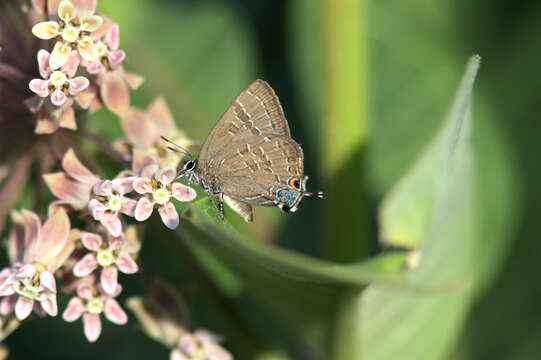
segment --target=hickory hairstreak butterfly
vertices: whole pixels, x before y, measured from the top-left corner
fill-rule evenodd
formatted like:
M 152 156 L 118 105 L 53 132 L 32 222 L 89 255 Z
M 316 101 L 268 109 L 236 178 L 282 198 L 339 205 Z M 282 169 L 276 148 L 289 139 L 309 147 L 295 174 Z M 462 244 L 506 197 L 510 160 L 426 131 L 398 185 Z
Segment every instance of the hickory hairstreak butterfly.
M 201 186 L 209 196 L 216 195 L 219 200 L 216 205 L 223 220 L 223 201 L 248 222 L 253 220 L 252 205 L 275 206 L 286 212 L 295 212 L 305 196 L 324 196 L 321 192 L 314 193 L 306 191 L 307 176 L 303 174 L 303 152 L 300 146 L 291 138 L 289 126 L 278 98 L 269 84 L 262 80 L 256 80 L 240 93 L 222 116 L 206 138 L 196 159 L 179 146 L 170 147 L 171 150 L 180 149 L 191 157 L 179 172 L 179 177 L 185 177 L 188 183 Z

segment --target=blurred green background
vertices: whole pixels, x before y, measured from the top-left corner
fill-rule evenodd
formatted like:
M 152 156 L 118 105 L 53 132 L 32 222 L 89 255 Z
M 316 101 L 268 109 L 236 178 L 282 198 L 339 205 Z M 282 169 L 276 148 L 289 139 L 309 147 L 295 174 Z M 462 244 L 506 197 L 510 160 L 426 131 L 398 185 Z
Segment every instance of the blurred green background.
M 305 155 L 305 173 L 311 177 L 307 188 L 328 193 L 324 201 L 306 199 L 297 213 L 288 216 L 274 209 L 255 209 L 255 222 L 246 228 L 230 210 L 227 215 L 246 235 L 318 257 L 343 262 L 354 262 L 383 250 L 377 242 L 377 209 L 382 198 L 416 158 L 437 129 L 450 104 L 468 56 L 477 53 L 483 57 L 473 96 L 473 142 L 476 152 L 479 247 L 476 262 L 482 270 L 473 300 L 451 332 L 438 335 L 448 339 L 436 353 L 438 359 L 537 359 L 541 357 L 541 287 L 535 275 L 541 246 L 535 232 L 541 197 L 536 181 L 539 170 L 537 163 L 538 124 L 535 110 L 541 82 L 538 67 L 541 51 L 534 41 L 541 30 L 541 5 L 536 1 L 441 0 L 382 1 L 248 0 L 154 0 L 100 0 L 98 10 L 120 24 L 121 46 L 127 53 L 126 69 L 145 76 L 145 84 L 131 96 L 133 105 L 144 109 L 156 95 L 165 95 L 179 126 L 193 138 L 202 140 L 240 90 L 257 77 L 268 81 L 280 97 L 294 138 L 302 145 Z M 147 228 L 142 256 L 146 272 L 168 279 L 190 294 L 190 305 L 199 324 L 227 336 L 226 346 L 240 359 L 251 359 L 256 348 L 260 359 L 326 359 L 319 347 L 329 339 L 298 333 L 299 329 L 286 322 L 230 275 L 214 276 L 222 268 L 203 251 L 194 265 L 188 256 L 171 252 L 171 235 L 154 222 Z M 76 358 L 81 359 L 168 358 L 168 350 L 143 335 L 132 317 L 127 326 L 119 327 L 106 322 L 97 345 L 84 340 L 81 321 L 66 325 L 59 317 L 27 323 L 6 340 L 12 359 Z M 118 119 L 102 110 L 96 117 L 96 127 L 112 139 L 122 134 Z M 136 279 L 124 277 L 128 293 L 143 293 Z M 424 328 L 425 334 L 438 333 L 437 328 Z M 393 358 L 412 359 L 407 352 Z M 382 333 L 381 341 L 394 334 Z M 220 291 L 228 295 L 224 298 L 215 296 Z M 64 308 L 66 299 L 61 299 L 60 309 Z

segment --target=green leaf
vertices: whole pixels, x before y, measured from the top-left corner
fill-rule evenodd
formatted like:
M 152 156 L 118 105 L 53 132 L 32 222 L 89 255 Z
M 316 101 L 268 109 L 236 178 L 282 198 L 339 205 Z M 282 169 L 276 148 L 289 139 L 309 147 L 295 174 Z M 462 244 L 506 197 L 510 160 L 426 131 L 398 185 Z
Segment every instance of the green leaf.
M 473 56 L 469 62 L 450 110 L 442 127 L 423 154 L 390 194 L 382 210 L 382 232 L 393 245 L 419 247 L 420 261 L 418 267 L 406 275 L 411 281 L 425 284 L 450 282 L 455 278 L 457 286 L 450 286 L 448 290 L 434 293 L 408 292 L 376 283 L 368 288 L 358 300 L 358 323 L 361 328 L 358 332 L 361 353 L 351 354 L 343 359 L 394 359 L 433 359 L 442 357 L 458 334 L 475 294 L 474 284 L 479 275 L 476 258 L 477 245 L 480 240 L 477 214 L 475 164 L 469 137 L 470 120 L 469 107 L 473 82 L 480 63 L 479 56 Z M 407 234 L 412 237 L 393 237 L 388 234 Z
M 399 272 L 405 262 L 405 254 L 397 252 L 390 252 L 367 261 L 352 265 L 341 265 L 317 259 L 285 249 L 269 246 L 263 243 L 249 240 L 240 236 L 238 232 L 227 223 L 223 223 L 217 219 L 215 207 L 205 199 L 195 203 L 181 219 L 179 234 L 189 246 L 195 249 L 205 246 L 226 268 L 243 281 L 246 287 L 271 309 L 280 314 L 287 325 L 301 332 L 306 342 L 313 335 L 324 339 L 328 337 L 330 328 L 328 324 L 332 322 L 340 299 L 340 294 L 345 291 L 361 291 L 374 281 L 379 281 L 386 284 L 404 288 L 409 286 Z M 316 347 L 318 352 L 326 352 L 326 344 L 318 343 Z M 223 271 L 217 271 L 216 277 L 223 276 Z
M 390 283 L 406 285 L 397 274 L 405 259 L 403 253 L 395 252 L 390 252 L 361 263 L 350 265 L 339 265 L 281 248 L 269 246 L 256 241 L 250 241 L 242 237 L 229 223 L 220 221 L 217 217 L 217 211 L 207 199 L 196 201 L 181 218 L 180 236 L 195 236 L 198 242 L 208 245 L 218 258 L 228 264 L 230 268 L 246 277 L 254 277 L 257 281 L 260 276 L 271 276 L 287 282 L 296 283 L 300 286 L 317 287 L 324 288 L 330 285 L 335 286 L 339 285 L 357 288 L 362 288 L 371 282 L 377 280 L 385 281 Z M 249 270 L 249 274 L 242 273 Z
M 380 211 L 381 235 L 381 241 L 385 244 L 415 249 L 419 247 L 427 235 L 435 214 L 434 210 L 439 197 L 445 192 L 456 154 L 457 142 L 462 132 L 467 131 L 468 125 L 463 125 L 469 108 L 473 84 L 481 59 L 475 55 L 470 61 L 456 97 L 444 123 L 436 136 L 415 163 L 385 198 Z

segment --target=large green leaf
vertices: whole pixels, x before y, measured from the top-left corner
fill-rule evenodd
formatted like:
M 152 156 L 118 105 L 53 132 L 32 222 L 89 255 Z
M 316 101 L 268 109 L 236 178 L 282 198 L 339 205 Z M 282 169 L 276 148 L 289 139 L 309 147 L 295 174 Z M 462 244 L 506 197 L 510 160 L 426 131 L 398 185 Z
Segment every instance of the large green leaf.
M 390 252 L 357 264 L 347 265 L 339 265 L 331 262 L 318 259 L 282 248 L 274 247 L 255 241 L 251 241 L 242 236 L 228 223 L 219 221 L 216 217 L 217 210 L 205 199 L 194 203 L 182 217 L 179 233 L 193 243 L 206 246 L 235 273 L 245 280 L 249 279 L 254 281 L 254 285 L 260 285 L 263 292 L 274 292 L 269 288 L 274 286 L 288 292 L 292 292 L 302 297 L 311 295 L 312 291 L 321 291 L 322 295 L 328 291 L 331 298 L 336 287 L 344 287 L 362 289 L 372 282 L 378 280 L 392 285 L 410 287 L 398 273 L 404 262 L 404 254 L 399 252 Z M 292 307 L 296 301 L 302 307 L 306 306 L 306 299 L 271 299 L 275 303 L 283 303 Z M 313 300 L 318 302 L 330 300 L 323 298 Z M 272 282 L 260 282 L 263 278 Z
M 354 314 L 356 321 L 347 316 L 339 317 L 339 328 L 348 329 L 357 338 L 336 337 L 335 350 L 338 359 L 435 359 L 443 354 L 456 337 L 472 299 L 471 284 L 476 280 L 475 245 L 479 240 L 476 221 L 475 182 L 475 164 L 469 138 L 470 119 L 469 109 L 473 84 L 481 59 L 475 55 L 470 60 L 448 115 L 430 145 L 384 201 L 381 229 L 385 241 L 398 239 L 387 235 L 399 229 L 399 233 L 413 234 L 414 243 L 391 242 L 395 245 L 410 246 L 423 245 L 418 254 L 420 258 L 416 268 L 405 275 L 414 282 L 429 284 L 457 281 L 448 290 L 434 293 L 410 292 L 376 283 L 369 287 L 363 294 L 351 295 L 347 299 L 350 309 L 343 309 L 342 313 Z M 410 211 L 417 211 L 417 217 L 411 217 Z M 410 225 L 415 231 L 408 233 Z M 419 223 L 425 224 L 420 230 Z
M 460 89 L 442 127 L 439 132 L 412 167 L 385 198 L 380 212 L 381 234 L 381 241 L 386 244 L 414 249 L 420 246 L 422 240 L 426 238 L 432 224 L 437 220 L 433 217 L 441 215 L 434 211 L 440 198 L 445 195 L 453 168 L 457 150 L 457 142 L 462 132 L 467 131 L 470 124 L 463 125 L 469 108 L 473 83 L 480 61 L 479 57 L 473 57 L 463 78 Z
M 505 347 L 516 348 L 518 340 L 531 330 L 526 321 L 535 322 L 536 297 L 526 295 L 538 293 L 527 276 L 533 271 L 528 256 L 534 256 L 535 240 L 528 243 L 522 240 L 536 238 L 525 231 L 526 225 L 522 223 L 520 242 L 526 257 L 510 252 L 509 246 L 513 240 L 512 235 L 522 214 L 519 202 L 529 183 L 535 183 L 534 165 L 529 166 L 524 162 L 536 142 L 535 137 L 534 95 L 528 96 L 539 81 L 520 82 L 521 74 L 535 73 L 536 66 L 523 63 L 525 58 L 532 58 L 538 49 L 527 46 L 530 33 L 535 33 L 536 21 L 515 26 L 516 31 L 497 47 L 492 46 L 509 32 L 499 19 L 507 19 L 506 11 L 484 11 L 490 2 L 427 2 L 415 0 L 410 2 L 390 1 L 371 1 L 371 77 L 373 130 L 370 145 L 370 184 L 376 198 L 387 192 L 412 161 L 438 125 L 461 65 L 458 60 L 472 50 L 481 53 L 486 60 L 479 75 L 478 86 L 474 97 L 472 142 L 474 146 L 477 170 L 477 183 L 475 194 L 479 205 L 478 220 L 481 231 L 480 240 L 476 242 L 476 274 L 482 276 L 475 289 L 479 297 L 498 279 L 498 291 L 488 292 L 484 301 L 477 304 L 468 317 L 470 331 L 463 332 L 463 343 L 455 343 L 456 352 L 473 359 L 486 358 L 512 358 L 502 351 Z M 519 297 L 522 318 L 514 310 L 502 321 L 506 309 L 516 308 Z M 505 322 L 505 330 L 494 334 L 493 329 Z M 535 221 L 531 221 L 530 229 L 536 229 Z M 518 148 L 523 149 L 519 157 L 515 152 Z M 460 358 L 453 354 L 448 359 Z M 512 253 L 511 260 L 504 261 Z M 508 280 L 504 286 L 501 279 Z
M 332 328 L 328 325 L 333 322 L 336 310 L 340 305 L 340 294 L 353 290 L 361 291 L 374 281 L 379 281 L 395 287 L 414 289 L 399 273 L 404 263 L 405 257 L 403 253 L 391 252 L 361 263 L 352 265 L 341 265 L 317 259 L 285 249 L 269 246 L 263 243 L 246 239 L 228 224 L 215 219 L 216 209 L 206 200 L 201 200 L 193 205 L 182 218 L 178 233 L 195 252 L 201 254 L 201 247 L 212 253 L 225 267 L 219 268 L 213 262 L 210 267 L 217 279 L 224 276 L 224 272 L 230 272 L 242 281 L 246 288 L 272 310 L 280 314 L 283 322 L 290 328 L 302 332 L 301 336 L 307 343 L 315 338 L 323 340 L 316 344 L 311 343 L 311 350 L 320 353 L 327 353 L 329 344 L 323 341 L 329 338 Z

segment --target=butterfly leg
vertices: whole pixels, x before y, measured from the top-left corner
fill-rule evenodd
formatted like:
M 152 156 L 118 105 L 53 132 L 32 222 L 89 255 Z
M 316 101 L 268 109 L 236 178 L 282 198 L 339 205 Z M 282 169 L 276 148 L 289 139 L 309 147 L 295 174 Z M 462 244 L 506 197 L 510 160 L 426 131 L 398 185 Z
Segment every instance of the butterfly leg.
M 219 196 L 218 208 L 221 220 L 224 221 L 225 221 L 224 210 L 224 204 L 223 193 L 220 193 Z
M 220 192 L 218 201 L 215 201 L 213 196 L 210 194 L 208 194 L 209 201 L 213 203 L 217 210 L 222 221 L 226 221 L 225 220 L 223 205 L 223 193 L 222 195 Z

